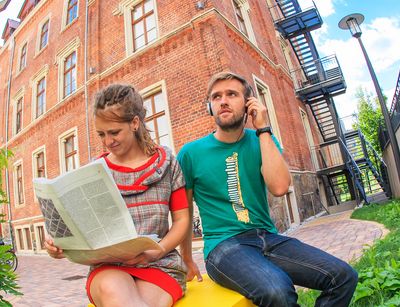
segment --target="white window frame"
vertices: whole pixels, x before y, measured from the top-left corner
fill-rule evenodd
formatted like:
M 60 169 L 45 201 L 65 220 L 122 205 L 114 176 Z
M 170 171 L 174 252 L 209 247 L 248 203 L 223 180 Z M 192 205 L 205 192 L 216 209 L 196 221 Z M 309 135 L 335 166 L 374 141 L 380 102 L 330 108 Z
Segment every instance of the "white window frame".
M 132 11 L 135 6 L 145 0 L 123 0 L 118 4 L 118 8 L 112 12 L 115 15 L 124 15 L 125 44 L 126 48 L 126 56 L 129 56 L 134 53 L 144 49 L 151 45 L 159 40 L 159 29 L 158 16 L 157 1 L 153 0 L 154 10 L 154 14 L 156 25 L 157 38 L 149 43 L 135 50 L 134 45 L 133 33 L 132 28 Z
M 166 120 L 168 124 L 168 131 L 170 144 L 171 144 L 170 148 L 175 154 L 175 148 L 172 130 L 172 123 L 171 125 L 169 106 L 168 100 L 167 89 L 165 80 L 162 80 L 149 86 L 139 91 L 144 100 L 157 92 L 161 91 L 161 94 L 165 102 L 165 114 Z
M 17 71 L 17 75 L 24 70 L 27 66 L 28 50 L 29 48 L 28 43 L 28 39 L 26 39 L 21 43 L 21 47 L 19 48 L 17 62 L 17 68 L 16 66 Z M 21 68 L 21 57 L 23 48 L 26 44 L 26 49 L 25 60 L 24 67 Z
M 48 82 L 47 77 L 49 70 L 49 66 L 50 65 L 46 64 L 31 78 L 30 83 L 30 84 L 32 88 L 32 116 L 31 120 L 33 121 L 38 119 L 43 116 L 46 112 L 47 97 L 47 88 Z M 38 84 L 44 77 L 46 86 L 45 91 L 45 103 L 44 110 L 42 114 L 38 116 L 36 116 L 37 110 L 37 88 Z
M 48 234 L 46 229 L 45 224 L 44 222 L 33 223 L 34 231 L 35 241 L 36 251 L 39 253 L 46 253 L 46 249 L 42 249 L 40 245 L 40 238 L 38 229 L 39 227 L 43 227 L 45 235 L 46 238 Z
M 12 122 L 12 134 L 13 136 L 17 135 L 17 126 L 16 128 L 17 122 L 17 104 L 20 98 L 21 99 L 22 97 L 22 106 L 21 125 L 21 129 L 19 133 L 18 131 L 18 135 L 23 129 L 23 117 L 24 113 L 25 87 L 21 87 L 14 96 L 12 100 L 13 107 Z
M 66 131 L 58 137 L 59 154 L 60 168 L 60 172 L 62 173 L 66 173 L 65 158 L 65 149 L 64 145 L 67 138 L 73 135 L 74 135 L 74 144 L 76 152 L 76 155 L 74 156 L 75 162 L 75 169 L 79 167 L 80 165 L 79 159 L 78 132 L 78 127 L 74 127 Z
M 34 253 L 34 246 L 32 238 L 32 234 L 31 227 L 29 224 L 25 224 L 23 225 L 19 225 L 14 227 L 17 240 L 17 244 L 18 250 L 19 252 L 30 253 Z M 28 249 L 27 243 L 28 241 L 27 239 L 25 229 L 28 228 L 31 241 L 31 245 L 32 249 Z M 18 231 L 20 228 L 22 232 L 22 238 L 20 238 Z M 24 244 L 24 249 L 21 249 L 21 246 L 20 241 L 22 240 Z
M 71 23 L 67 24 L 68 3 L 70 1 L 68 0 L 64 0 L 63 5 L 63 9 L 61 27 L 61 32 L 62 32 L 67 29 L 73 24 L 74 24 L 79 17 L 79 9 L 80 1 L 78 0 L 77 3 L 77 14 L 75 18 Z
M 39 55 L 42 51 L 46 49 L 49 44 L 49 39 L 51 26 L 51 22 L 50 20 L 51 14 L 49 14 L 44 18 L 43 18 L 41 22 L 38 24 L 37 33 L 36 44 L 35 53 L 35 57 Z M 42 49 L 41 47 L 41 34 L 43 25 L 47 22 L 48 21 L 47 43 Z
M 263 93 L 266 101 L 266 106 L 267 108 L 270 121 L 271 121 L 270 124 L 272 128 L 274 136 L 278 139 L 283 150 L 284 147 L 282 141 L 281 135 L 278 122 L 276 115 L 275 109 L 269 86 L 262 81 L 262 80 L 257 77 L 253 75 L 253 80 L 255 85 L 254 89 L 258 99 L 258 93 L 257 86 L 261 87 L 263 89 Z
M 80 45 L 80 41 L 78 37 L 76 37 L 71 41 L 62 49 L 57 53 L 55 61 L 58 66 L 58 103 L 66 99 L 75 94 L 78 90 L 78 72 L 79 54 L 78 50 Z M 64 97 L 63 98 L 64 90 L 64 63 L 66 59 L 71 53 L 76 52 L 76 68 L 75 72 L 76 84 L 77 82 L 75 91 Z
M 45 178 L 47 178 L 47 165 L 46 152 L 46 148 L 44 144 L 43 146 L 36 148 L 32 153 L 32 169 L 33 173 L 32 178 L 37 178 L 37 175 L 38 167 L 36 158 L 39 153 L 43 152 L 44 156 L 45 174 Z
M 14 204 L 16 208 L 20 208 L 25 206 L 26 200 L 25 190 L 24 181 L 24 168 L 22 159 L 18 160 L 13 163 L 13 175 L 14 195 Z M 17 167 L 20 166 L 21 166 L 22 173 L 22 177 L 23 201 L 21 204 L 19 203 L 18 188 L 18 184 Z
M 240 9 L 245 25 L 247 33 L 247 35 L 238 29 L 241 33 L 249 39 L 253 44 L 257 46 L 256 38 L 253 29 L 249 14 L 250 8 L 249 4 L 247 0 L 232 0 L 232 8 L 235 15 L 236 22 L 239 23 L 239 22 L 236 15 L 234 2 L 236 2 L 238 5 Z

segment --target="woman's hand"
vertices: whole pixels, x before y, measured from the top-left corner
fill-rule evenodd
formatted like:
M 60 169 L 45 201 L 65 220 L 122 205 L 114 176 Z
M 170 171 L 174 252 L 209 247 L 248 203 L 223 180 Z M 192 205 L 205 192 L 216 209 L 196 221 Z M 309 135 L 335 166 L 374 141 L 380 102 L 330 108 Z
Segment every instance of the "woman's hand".
M 160 250 L 148 250 L 138 255 L 134 258 L 124 262 L 124 264 L 131 265 L 147 265 L 152 262 L 154 262 L 160 259 L 166 255 L 164 254 L 166 254 L 164 249 Z
M 62 249 L 54 245 L 54 243 L 52 239 L 48 238 L 46 238 L 44 244 L 47 252 L 52 258 L 59 259 L 65 258 L 65 256 Z

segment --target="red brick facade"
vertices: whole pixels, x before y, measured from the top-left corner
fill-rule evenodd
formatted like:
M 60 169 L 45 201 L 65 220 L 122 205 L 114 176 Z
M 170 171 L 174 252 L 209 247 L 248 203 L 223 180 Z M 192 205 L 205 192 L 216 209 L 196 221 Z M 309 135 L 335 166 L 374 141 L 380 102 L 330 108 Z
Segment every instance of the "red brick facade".
M 206 134 L 213 130 L 213 122 L 206 112 L 204 101 L 207 82 L 211 75 L 219 71 L 230 70 L 241 74 L 253 83 L 255 79 L 267 87 L 271 97 L 284 149 L 284 156 L 293 174 L 293 199 L 297 204 L 300 221 L 313 214 L 308 203 L 301 194 L 317 188 L 317 180 L 313 168 L 305 132 L 299 109 L 307 111 L 305 105 L 295 97 L 293 85 L 278 35 L 275 30 L 265 1 L 259 0 L 238 1 L 250 4 L 248 13 L 256 42 L 255 44 L 238 30 L 232 0 L 208 1 L 205 9 L 197 9 L 194 1 L 179 0 L 157 1 L 154 9 L 157 22 L 157 39 L 128 55 L 123 6 L 127 1 L 111 0 L 107 1 L 97 0 L 89 1 L 88 12 L 87 38 L 85 42 L 86 10 L 84 1 L 78 1 L 77 18 L 67 27 L 62 27 L 63 15 L 62 7 L 66 7 L 68 0 L 41 0 L 25 18 L 0 51 L 0 147 L 12 149 L 14 155 L 9 162 L 9 185 L 13 227 L 28 227 L 33 231 L 32 224 L 43 220 L 32 190 L 33 166 L 33 151 L 44 145 L 47 177 L 52 178 L 61 173 L 59 136 L 72 128 L 76 128 L 78 144 L 79 165 L 83 165 L 103 151 L 93 128 L 91 104 L 95 93 L 101 88 L 113 82 L 129 83 L 142 90 L 160 82 L 168 106 L 167 110 L 174 150 L 178 152 L 182 145 Z M 65 98 L 60 98 L 59 89 L 61 63 L 58 59 L 70 42 L 74 42 L 77 58 L 76 92 Z M 33 120 L 34 76 L 42 69 L 46 70 L 46 105 L 44 114 Z M 284 231 L 289 225 L 286 198 L 271 199 L 272 210 L 279 228 Z M 15 205 L 15 182 L 13 166 L 16 161 L 21 161 L 23 169 L 24 204 L 20 206 Z M 15 98 L 23 89 L 22 131 L 13 135 L 13 127 L 15 120 Z M 40 52 L 36 50 L 39 26 L 48 17 L 49 21 L 48 45 Z M 27 42 L 26 67 L 20 72 L 18 66 L 21 46 Z M 85 84 L 85 49 L 87 53 L 87 76 Z M 313 130 L 315 129 L 312 118 L 308 116 Z M 12 74 L 10 79 L 9 68 L 12 60 Z M 318 136 L 314 131 L 315 144 Z M 290 60 L 296 65 L 294 57 Z M 129 1 L 135 4 L 141 1 Z

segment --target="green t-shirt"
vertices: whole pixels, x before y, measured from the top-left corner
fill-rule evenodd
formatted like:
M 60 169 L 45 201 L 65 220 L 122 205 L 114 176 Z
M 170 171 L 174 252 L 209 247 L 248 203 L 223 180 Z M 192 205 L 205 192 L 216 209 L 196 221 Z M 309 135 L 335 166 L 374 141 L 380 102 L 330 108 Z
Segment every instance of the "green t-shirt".
M 277 231 L 270 217 L 265 184 L 261 172 L 261 154 L 259 140 L 254 130 L 245 129 L 244 137 L 239 141 L 234 143 L 224 143 L 219 141 L 211 134 L 183 146 L 177 157 L 183 171 L 186 182 L 186 189 L 192 189 L 194 198 L 200 213 L 202 224 L 205 245 L 204 250 L 204 257 L 207 258 L 209 252 L 218 245 L 221 241 L 250 229 L 261 228 L 273 233 Z M 273 137 L 277 147 L 281 150 L 278 141 Z

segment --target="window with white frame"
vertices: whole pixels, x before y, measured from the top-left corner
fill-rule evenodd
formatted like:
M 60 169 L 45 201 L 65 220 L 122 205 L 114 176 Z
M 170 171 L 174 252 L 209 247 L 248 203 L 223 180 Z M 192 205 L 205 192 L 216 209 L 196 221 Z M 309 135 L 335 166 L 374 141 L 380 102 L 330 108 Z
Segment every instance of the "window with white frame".
M 157 2 L 154 0 L 122 0 L 119 4 L 119 8 L 113 13 L 116 14 L 124 15 L 125 39 L 127 56 L 138 50 L 146 46 L 158 38 L 157 11 L 156 6 Z
M 256 44 L 256 41 L 255 36 L 253 31 L 249 14 L 250 8 L 249 4 L 247 0 L 232 0 L 236 21 L 238 25 L 238 29 L 253 43 Z
M 17 134 L 21 131 L 22 127 L 22 120 L 23 102 L 23 97 L 21 97 L 17 100 L 16 105 L 16 111 L 15 128 L 15 134 Z
M 43 78 L 39 80 L 37 84 L 36 103 L 36 118 L 43 114 L 45 110 L 46 94 L 46 79 L 44 76 Z
M 275 110 L 270 92 L 268 87 L 260 81 L 256 79 L 256 85 L 257 95 L 260 102 L 266 106 L 267 110 L 267 119 L 269 123 L 268 123 L 272 128 L 273 133 L 274 135 L 279 141 L 283 148 L 281 136 Z
M 33 166 L 33 177 L 35 178 L 46 177 L 46 171 L 45 152 L 45 148 L 41 147 L 34 152 L 32 156 Z
M 46 100 L 47 88 L 46 84 L 47 76 L 49 69 L 47 64 L 41 68 L 31 79 L 32 91 L 32 120 L 36 119 L 46 112 Z
M 78 84 L 77 83 L 77 77 L 78 71 L 77 67 L 78 63 L 78 47 L 80 46 L 80 42 L 79 38 L 75 38 L 66 45 L 63 49 L 58 52 L 56 56 L 56 60 L 58 67 L 58 95 L 59 101 L 61 101 L 75 92 L 76 92 Z
M 46 236 L 46 232 L 45 228 L 44 223 L 35 223 L 34 226 L 34 230 L 36 245 L 36 249 L 39 251 L 44 251 L 46 250 L 44 244 Z
M 23 126 L 23 113 L 24 93 L 24 88 L 20 88 L 15 95 L 12 100 L 13 102 L 13 113 L 12 130 L 13 136 L 17 134 L 22 130 Z
M 39 50 L 41 50 L 45 47 L 46 47 L 48 43 L 49 27 L 49 19 L 47 19 L 41 27 L 40 33 L 39 46 Z
M 17 246 L 19 251 L 33 251 L 33 247 L 31 233 L 30 227 L 31 226 L 28 225 L 24 226 L 20 226 L 15 228 L 16 232 L 16 236 Z
M 14 194 L 15 204 L 16 206 L 20 206 L 24 204 L 24 191 L 23 172 L 23 168 L 22 161 L 19 161 L 14 164 Z
M 78 0 L 64 0 L 63 12 L 62 17 L 62 30 L 64 30 L 76 20 L 78 16 L 78 8 L 79 8 L 78 4 L 79 4 Z
M 64 85 L 63 96 L 64 97 L 68 96 L 76 90 L 76 51 L 73 51 L 71 54 L 66 57 L 64 64 L 64 76 L 63 81 Z
M 19 63 L 18 68 L 19 66 L 19 71 L 21 71 L 26 67 L 27 59 L 27 42 L 25 42 L 20 50 L 19 57 Z
M 78 145 L 77 136 L 77 132 L 76 127 L 59 138 L 60 142 L 59 144 L 60 148 L 61 158 L 60 156 L 61 169 L 62 173 L 70 171 L 79 167 Z
M 145 118 L 146 125 L 150 130 L 150 134 L 152 139 L 158 144 L 167 146 L 173 149 L 173 144 L 171 136 L 171 131 L 169 118 L 167 101 L 166 96 L 163 92 L 161 86 L 159 86 L 154 88 L 150 91 L 144 94 L 144 105 L 146 109 L 146 120 Z

